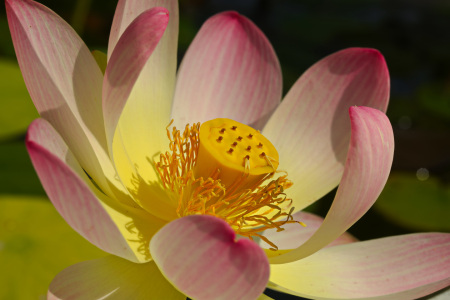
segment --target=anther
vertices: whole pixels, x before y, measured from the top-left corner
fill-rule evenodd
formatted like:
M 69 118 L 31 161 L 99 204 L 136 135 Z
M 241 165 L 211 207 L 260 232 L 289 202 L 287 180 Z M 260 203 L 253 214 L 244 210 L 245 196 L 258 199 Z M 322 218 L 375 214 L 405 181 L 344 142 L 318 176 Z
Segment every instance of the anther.
M 251 149 L 251 146 L 249 146 L 245 149 L 248 151 L 252 150 Z
M 247 154 L 244 158 L 244 174 L 242 175 L 245 175 L 247 171 L 248 172 L 250 172 L 250 156 L 248 155 Z M 248 175 L 249 173 L 246 174 Z
M 219 132 L 219 133 L 224 134 L 224 133 L 226 129 L 224 128 L 222 128 Z
M 231 126 L 233 127 L 230 129 L 235 130 L 237 129 L 237 126 Z
M 243 139 L 241 136 L 238 136 L 237 140 L 240 141 Z
M 227 151 L 227 153 L 232 154 L 234 150 L 231 148 Z
M 220 135 L 216 141 L 220 143 L 223 139 L 222 135 L 221 137 Z
M 262 142 L 261 144 L 260 142 L 257 146 L 258 148 L 262 148 L 263 146 Z
M 253 137 L 252 133 L 251 135 L 250 133 L 247 137 L 250 139 Z
M 263 152 L 259 155 L 261 158 L 265 158 L 266 155 L 265 152 Z
M 237 142 L 235 142 L 230 146 L 235 147 L 237 146 Z

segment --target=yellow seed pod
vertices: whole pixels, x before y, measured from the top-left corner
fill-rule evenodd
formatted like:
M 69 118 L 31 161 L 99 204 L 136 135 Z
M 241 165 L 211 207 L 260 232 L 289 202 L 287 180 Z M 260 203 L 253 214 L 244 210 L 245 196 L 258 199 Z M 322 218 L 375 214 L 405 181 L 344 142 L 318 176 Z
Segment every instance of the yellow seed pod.
M 278 166 L 278 152 L 269 140 L 263 136 L 260 132 L 246 125 L 230 119 L 222 118 L 218 118 L 206 122 L 201 125 L 199 138 L 200 142 L 197 163 L 195 169 L 195 176 L 204 178 L 215 177 L 221 180 L 226 187 L 237 185 L 241 188 L 248 188 L 262 179 L 268 174 L 275 172 Z

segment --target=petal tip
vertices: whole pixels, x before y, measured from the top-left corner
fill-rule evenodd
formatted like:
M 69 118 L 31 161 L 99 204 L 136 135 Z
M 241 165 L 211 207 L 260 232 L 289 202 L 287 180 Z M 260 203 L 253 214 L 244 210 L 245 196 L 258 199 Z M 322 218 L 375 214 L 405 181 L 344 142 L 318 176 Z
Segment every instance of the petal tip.
M 359 111 L 362 107 L 363 109 L 363 106 L 359 106 L 353 105 L 355 106 L 350 106 L 348 110 L 348 111 L 350 115 L 351 118 L 354 114 L 358 113 L 358 109 Z
M 373 61 L 378 63 L 383 66 L 383 68 L 387 75 L 388 77 L 388 71 L 387 64 L 385 58 L 382 53 L 378 50 L 373 48 L 360 48 L 362 53 L 369 59 L 373 60 Z
M 383 58 L 383 56 L 380 51 L 374 48 L 369 48 L 355 47 L 354 48 L 350 48 L 346 49 L 349 51 L 353 51 L 362 54 L 360 55 L 365 55 L 374 57 L 379 58 Z
M 221 13 L 218 15 L 229 18 L 230 19 L 240 19 L 242 16 L 236 11 L 226 11 Z
M 247 18 L 244 16 L 235 11 L 226 11 L 213 16 L 212 18 L 222 19 L 227 24 L 232 24 L 241 25 L 241 27 L 245 21 L 246 23 Z
M 157 10 L 156 14 L 169 17 L 170 14 L 168 10 L 164 7 L 158 7 L 154 9 Z
M 350 117 L 351 117 L 362 112 L 371 113 L 380 113 L 384 115 L 385 115 L 382 111 L 376 108 L 369 107 L 365 106 L 358 106 L 354 105 L 356 106 L 351 106 L 349 107 L 349 111 Z
M 353 48 L 349 48 L 342 50 L 343 52 L 352 53 L 353 55 L 357 55 L 363 57 L 365 57 L 367 60 L 379 63 L 383 65 L 387 68 L 386 62 L 384 57 L 382 53 L 377 49 L 373 48 L 365 48 L 355 47 Z

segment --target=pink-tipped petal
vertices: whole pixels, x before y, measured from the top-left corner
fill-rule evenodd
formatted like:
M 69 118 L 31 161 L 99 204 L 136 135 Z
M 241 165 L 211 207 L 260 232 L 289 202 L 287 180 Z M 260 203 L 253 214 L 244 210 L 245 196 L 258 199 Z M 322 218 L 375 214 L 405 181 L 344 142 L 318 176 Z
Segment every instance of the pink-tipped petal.
M 295 211 L 301 210 L 323 196 L 337 186 L 343 174 L 346 155 L 350 138 L 350 125 L 347 112 L 349 107 L 354 105 L 373 107 L 385 112 L 387 107 L 389 95 L 389 76 L 384 57 L 375 49 L 349 48 L 333 54 L 316 63 L 303 74 L 290 90 L 263 130 L 263 134 L 273 143 L 279 152 L 280 160 L 279 169 L 288 171 L 290 179 L 294 181 L 293 187 L 288 190 L 289 197 L 293 198 Z
M 153 261 L 145 264 L 135 264 L 114 256 L 108 256 L 96 260 L 86 261 L 71 266 L 62 271 L 54 278 L 49 287 L 47 298 L 49 300 L 84 299 L 130 299 L 137 300 L 152 299 L 183 300 L 187 298 L 175 289 L 163 276 Z
M 51 10 L 40 4 L 29 0 L 6 0 L 6 8 L 9 25 L 18 60 L 27 87 L 31 97 L 41 117 L 49 121 L 64 139 L 82 166 L 104 191 L 111 195 L 114 189 L 122 189 L 120 182 L 115 179 L 115 172 L 106 152 L 106 142 L 101 103 L 101 95 L 103 75 L 89 50 L 72 28 Z
M 152 165 L 155 158 L 159 157 L 159 153 L 168 150 L 168 141 L 166 133 L 166 127 L 169 123 L 176 76 L 178 31 L 178 0 L 120 0 L 117 7 L 110 36 L 108 56 L 111 60 L 119 39 L 123 34 L 128 26 L 143 12 L 156 7 L 164 7 L 169 11 L 170 19 L 162 37 L 141 71 L 122 110 L 113 139 L 112 151 L 116 168 L 120 174 L 120 178 L 141 206 L 160 217 L 168 220 L 176 217 L 173 205 L 168 205 L 163 201 L 165 194 L 159 183 L 159 178 Z
M 76 160 L 67 146 L 60 136 L 55 130 L 49 122 L 41 118 L 40 118 L 33 121 L 30 125 L 27 131 L 27 142 L 29 141 L 43 146 L 45 148 L 51 153 L 60 159 L 71 168 L 80 175 L 85 173 L 82 169 L 78 171 L 79 164 Z
M 232 119 L 252 126 L 257 129 L 261 129 L 279 103 L 282 90 L 282 82 L 280 66 L 276 55 L 271 45 L 265 36 L 251 21 L 235 12 L 224 12 L 212 17 L 205 22 L 190 46 L 182 62 L 178 74 L 174 102 L 172 109 L 172 117 L 178 127 L 184 127 L 186 123 L 202 122 L 219 117 Z
M 268 287 L 312 299 L 388 299 L 395 300 L 420 298 L 450 285 L 450 233 L 421 233 L 378 239 L 326 248 L 302 260 L 290 263 L 271 266 L 271 282 Z
M 381 192 L 387 180 L 393 160 L 394 142 L 391 124 L 385 114 L 376 109 L 365 107 L 352 107 L 349 109 L 352 129 L 351 139 L 344 173 L 333 203 L 323 223 L 310 239 L 299 247 L 290 252 L 271 258 L 270 263 L 287 263 L 310 255 L 324 247 L 340 236 L 367 212 L 376 200 Z
M 269 267 L 267 258 L 262 249 L 255 243 L 246 239 L 235 240 L 235 233 L 226 222 L 213 216 L 203 215 L 194 215 L 181 218 L 171 222 L 160 230 L 152 239 L 150 243 L 150 251 L 154 260 L 164 275 L 171 282 L 181 291 L 192 298 L 199 299 L 256 299 L 264 291 L 269 275 Z
M 116 9 L 109 39 L 108 50 L 108 58 L 111 57 L 115 47 L 122 35 L 130 24 L 143 12 L 156 7 L 164 7 L 169 11 L 171 18 L 169 30 L 170 32 L 165 42 L 171 43 L 171 44 L 175 43 L 173 47 L 176 49 L 178 34 L 178 0 L 148 0 L 144 1 L 136 0 L 119 0 Z
M 300 211 L 292 215 L 293 219 L 305 223 L 306 228 L 299 224 L 293 223 L 283 225 L 284 231 L 278 231 L 275 229 L 266 230 L 263 234 L 266 238 L 276 245 L 280 250 L 297 248 L 309 239 L 321 225 L 323 222 L 323 218 L 319 216 L 309 213 Z M 355 242 L 358 240 L 350 234 L 345 232 L 334 241 L 327 245 L 327 247 Z M 270 247 L 261 240 L 259 244 L 264 248 L 268 248 Z
M 107 138 L 109 147 L 112 147 L 112 141 L 119 118 L 124 107 L 138 77 L 161 38 L 169 21 L 169 17 L 167 9 L 159 7 L 155 7 L 146 11 L 141 14 L 130 24 L 122 35 L 116 46 L 108 63 L 103 82 L 103 110 L 105 122 Z
M 133 203 L 128 199 L 122 199 L 123 204 L 108 197 L 98 190 L 87 176 L 61 138 L 48 122 L 42 119 L 37 119 L 31 124 L 27 134 L 26 145 L 33 164 L 37 172 L 42 184 L 54 206 L 71 227 L 93 244 L 105 251 L 132 261 L 141 262 L 150 260 L 150 251 L 144 251 L 154 233 L 165 224 L 142 210 L 127 205 L 126 201 Z

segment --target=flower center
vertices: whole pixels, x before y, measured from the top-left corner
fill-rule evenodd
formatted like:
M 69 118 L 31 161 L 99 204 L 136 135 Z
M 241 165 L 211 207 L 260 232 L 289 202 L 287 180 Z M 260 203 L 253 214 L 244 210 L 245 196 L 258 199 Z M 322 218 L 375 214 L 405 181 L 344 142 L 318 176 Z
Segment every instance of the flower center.
M 211 177 L 216 170 L 220 170 L 219 178 L 226 187 L 233 185 L 237 180 L 240 184 L 242 188 L 247 187 L 249 188 L 267 175 L 275 172 L 278 166 L 278 153 L 274 146 L 258 131 L 248 126 L 229 119 L 219 118 L 203 123 L 200 128 L 200 141 L 199 154 L 195 170 L 195 175 L 205 177 L 203 178 Z
M 174 126 L 171 133 L 167 128 L 167 134 L 170 141 L 169 146 L 170 151 L 160 155 L 160 162 L 154 162 L 163 186 L 176 204 L 177 208 L 176 212 L 179 217 L 197 214 L 206 214 L 215 216 L 224 220 L 234 229 L 237 234 L 250 238 L 259 237 L 272 246 L 273 251 L 278 247 L 261 235 L 264 230 L 274 228 L 279 231 L 283 230 L 282 226 L 287 223 L 302 223 L 293 220 L 291 214 L 294 208 L 290 206 L 292 202 L 283 191 L 293 185 L 288 179 L 286 174 L 277 170 L 278 164 L 278 153 L 273 145 L 258 131 L 248 126 L 232 120 L 220 118 L 209 121 L 202 124 L 187 125 L 182 135 Z

